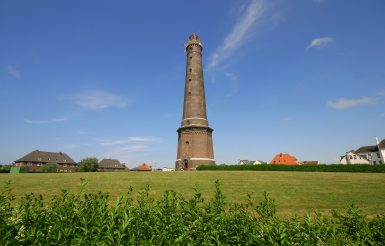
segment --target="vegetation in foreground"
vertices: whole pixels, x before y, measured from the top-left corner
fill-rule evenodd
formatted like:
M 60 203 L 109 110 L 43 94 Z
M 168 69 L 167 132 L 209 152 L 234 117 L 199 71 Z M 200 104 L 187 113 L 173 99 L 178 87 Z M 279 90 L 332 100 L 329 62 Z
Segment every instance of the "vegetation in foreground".
M 134 244 L 167 245 L 207 245 L 211 244 L 244 245 L 377 245 L 385 243 L 385 214 L 368 220 L 355 206 L 351 206 L 344 212 L 332 212 L 329 216 L 316 213 L 301 218 L 294 215 L 284 219 L 277 217 L 275 203 L 266 192 L 263 201 L 257 204 L 249 194 L 246 203 L 237 203 L 227 204 L 217 180 L 215 184 L 214 198 L 206 201 L 196 188 L 193 197 L 188 199 L 173 191 L 166 191 L 161 199 L 155 200 L 150 196 L 148 187 L 134 196 L 133 190 L 129 189 L 126 195 L 119 196 L 112 205 L 107 193 L 90 193 L 85 191 L 86 182 L 82 181 L 80 190 L 76 195 L 63 190 L 61 194 L 54 197 L 51 202 L 45 203 L 42 196 L 31 194 L 26 195 L 19 201 L 14 204 L 9 182 L 6 188 L 0 195 L 0 245 L 34 245 L 38 244 L 63 245 L 130 245 Z
M 259 165 L 218 165 L 214 166 L 206 165 L 202 165 L 197 168 L 197 170 L 202 171 L 250 171 L 292 171 L 315 172 L 351 172 L 374 173 L 385 173 L 385 164 L 374 165 L 362 164 L 350 164 L 346 165 L 338 164 L 333 164 L 325 165 L 327 164 L 311 165 L 289 165 L 267 164 L 263 164 Z

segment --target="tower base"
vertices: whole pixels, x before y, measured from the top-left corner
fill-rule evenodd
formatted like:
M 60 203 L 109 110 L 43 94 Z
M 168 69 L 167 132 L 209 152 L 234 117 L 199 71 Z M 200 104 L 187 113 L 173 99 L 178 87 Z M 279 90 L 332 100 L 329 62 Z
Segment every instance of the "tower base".
M 190 159 L 186 159 L 182 160 L 178 159 L 175 164 L 176 170 L 187 171 L 192 171 L 196 170 L 197 167 L 203 165 L 211 165 L 211 166 L 215 165 L 215 160 L 211 159 L 203 158 L 192 158 Z

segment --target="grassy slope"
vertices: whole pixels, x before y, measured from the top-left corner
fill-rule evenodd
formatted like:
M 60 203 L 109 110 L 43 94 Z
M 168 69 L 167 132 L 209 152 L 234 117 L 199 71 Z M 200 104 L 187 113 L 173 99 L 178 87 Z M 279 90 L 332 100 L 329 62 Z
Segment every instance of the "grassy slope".
M 289 172 L 227 171 L 207 171 L 203 172 L 163 172 L 141 173 L 134 172 L 126 173 L 85 173 L 29 174 L 0 174 L 0 188 L 7 180 L 11 180 L 13 191 L 17 198 L 26 193 L 42 194 L 47 199 L 58 193 L 63 188 L 74 192 L 78 190 L 80 178 L 85 178 L 88 183 L 87 190 L 108 192 L 113 197 L 126 192 L 131 185 L 136 191 L 142 189 L 149 183 L 152 195 L 159 197 L 163 191 L 172 189 L 190 196 L 193 192 L 193 188 L 196 184 L 198 189 L 203 192 L 206 198 L 211 198 L 213 193 L 214 181 L 219 178 L 224 193 L 228 202 L 245 201 L 247 193 L 255 193 L 257 200 L 262 200 L 262 191 L 268 191 L 277 202 L 279 215 L 289 214 L 293 211 L 302 212 L 316 209 L 322 211 L 330 209 L 339 209 L 344 208 L 351 203 L 358 205 L 366 214 L 371 215 L 385 213 L 385 174 L 379 173 L 331 173 Z

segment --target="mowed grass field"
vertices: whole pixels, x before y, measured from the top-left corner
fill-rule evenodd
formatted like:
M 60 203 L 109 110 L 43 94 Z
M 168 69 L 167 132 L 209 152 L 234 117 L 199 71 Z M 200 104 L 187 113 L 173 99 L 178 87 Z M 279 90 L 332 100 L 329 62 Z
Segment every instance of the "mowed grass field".
M 252 193 L 257 201 L 262 200 L 262 194 L 265 190 L 276 202 L 279 215 L 289 215 L 295 212 L 299 214 L 316 210 L 322 212 L 326 212 L 332 209 L 343 209 L 352 203 L 360 207 L 366 215 L 372 216 L 378 214 L 385 214 L 385 173 L 334 173 L 318 172 L 240 171 L 201 171 L 199 172 L 136 172 L 114 173 L 58 173 L 36 174 L 0 174 L 0 190 L 3 190 L 6 181 L 10 180 L 13 193 L 18 200 L 26 193 L 42 194 L 47 201 L 55 195 L 59 194 L 61 189 L 65 189 L 75 193 L 79 191 L 80 178 L 84 178 L 88 182 L 86 190 L 90 192 L 104 191 L 109 193 L 112 199 L 127 192 L 131 185 L 135 191 L 143 190 L 148 184 L 150 188 L 150 195 L 156 198 L 160 198 L 165 190 L 174 190 L 185 195 L 185 197 L 192 197 L 195 187 L 203 193 L 206 200 L 212 198 L 214 193 L 214 182 L 218 179 L 227 202 L 247 202 L 247 193 Z

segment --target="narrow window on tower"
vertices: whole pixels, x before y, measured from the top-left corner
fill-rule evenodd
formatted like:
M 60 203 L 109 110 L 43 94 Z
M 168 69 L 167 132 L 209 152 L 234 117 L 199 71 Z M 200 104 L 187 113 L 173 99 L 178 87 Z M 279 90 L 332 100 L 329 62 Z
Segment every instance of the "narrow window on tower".
M 191 67 L 189 70 L 190 74 L 192 71 Z
M 190 95 L 188 96 L 191 96 L 191 92 L 187 93 Z
M 190 81 L 193 79 L 189 78 L 189 82 Z
M 191 59 L 192 59 L 192 56 L 188 57 Z

